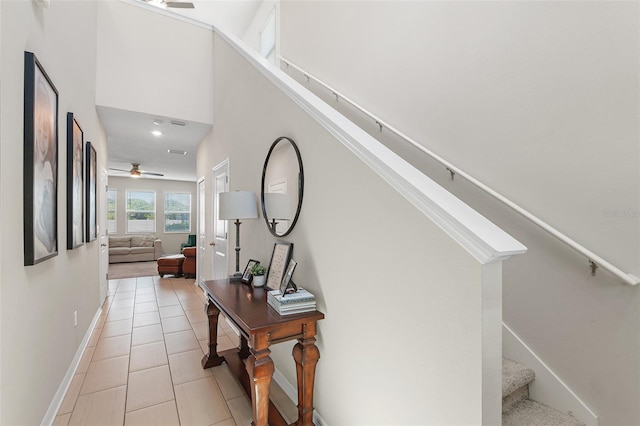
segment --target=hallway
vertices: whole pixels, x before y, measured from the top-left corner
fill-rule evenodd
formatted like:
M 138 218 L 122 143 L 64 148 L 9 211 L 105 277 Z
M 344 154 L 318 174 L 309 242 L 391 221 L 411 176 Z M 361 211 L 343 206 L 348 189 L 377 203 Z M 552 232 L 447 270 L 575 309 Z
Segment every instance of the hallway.
M 55 425 L 246 425 L 251 423 L 251 403 L 225 364 L 206 370 L 202 369 L 200 361 L 207 350 L 208 324 L 203 306 L 206 300 L 202 292 L 191 279 L 153 276 L 109 281 L 109 294 L 103 306 L 101 315 L 55 420 Z M 272 382 L 271 398 L 291 422 L 297 417 L 296 409 L 284 392 Z M 218 351 L 230 349 L 238 345 L 238 338 L 227 322 L 221 316 L 218 331 Z

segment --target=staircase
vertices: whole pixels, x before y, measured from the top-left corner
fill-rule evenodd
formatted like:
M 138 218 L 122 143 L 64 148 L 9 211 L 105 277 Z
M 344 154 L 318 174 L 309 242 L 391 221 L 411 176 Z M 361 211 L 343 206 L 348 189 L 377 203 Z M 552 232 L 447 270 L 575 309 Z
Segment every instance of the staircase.
M 502 411 L 502 426 L 585 426 L 582 422 L 575 418 L 535 401 L 529 399 L 529 385 L 535 378 L 535 372 L 531 369 L 503 357 L 503 365 L 502 370 L 503 374 L 502 385 L 503 406 Z

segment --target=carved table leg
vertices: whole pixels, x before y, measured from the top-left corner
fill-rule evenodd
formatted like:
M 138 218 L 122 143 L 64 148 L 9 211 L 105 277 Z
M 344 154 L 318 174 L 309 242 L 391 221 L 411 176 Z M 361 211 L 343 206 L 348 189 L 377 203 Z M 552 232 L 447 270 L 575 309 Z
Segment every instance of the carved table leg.
M 269 399 L 269 389 L 274 368 L 274 364 L 269 355 L 271 350 L 266 349 L 258 352 L 253 351 L 246 362 L 248 376 L 251 382 L 251 394 L 253 417 L 253 425 L 258 426 L 266 426 L 268 423 Z
M 217 333 L 218 317 L 220 312 L 213 302 L 208 302 L 204 308 L 209 320 L 209 353 L 204 356 L 201 362 L 204 369 L 220 365 L 224 362 L 224 358 L 217 355 Z
M 319 351 L 315 343 L 315 338 L 308 338 L 304 339 L 299 339 L 297 344 L 293 347 L 293 355 L 296 365 L 298 396 L 298 418 L 295 425 L 313 425 L 313 401 L 314 381 L 316 365 L 320 357 Z

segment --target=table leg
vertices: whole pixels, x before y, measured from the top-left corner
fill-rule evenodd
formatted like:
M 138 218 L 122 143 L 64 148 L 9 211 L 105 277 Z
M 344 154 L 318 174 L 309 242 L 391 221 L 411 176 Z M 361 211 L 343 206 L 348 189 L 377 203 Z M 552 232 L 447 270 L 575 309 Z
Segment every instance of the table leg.
M 252 349 L 251 354 L 246 361 L 247 371 L 251 384 L 251 395 L 253 418 L 253 426 L 265 426 L 268 424 L 269 402 L 269 390 L 272 377 L 274 370 L 274 364 L 269 355 L 271 350 L 267 349 L 257 352 Z
M 248 358 L 251 353 L 248 345 L 247 340 L 241 333 L 240 337 L 240 341 L 238 349 L 238 355 L 240 359 L 244 360 Z
M 225 361 L 223 357 L 218 356 L 217 351 L 217 331 L 218 319 L 220 312 L 213 302 L 208 302 L 204 308 L 209 320 L 209 353 L 204 356 L 201 362 L 203 368 L 205 369 L 220 365 Z
M 315 338 L 298 339 L 298 343 L 293 347 L 293 355 L 296 365 L 298 396 L 298 418 L 295 424 L 302 426 L 313 425 L 313 400 L 314 382 L 316 365 L 320 357 L 319 351 L 315 343 Z

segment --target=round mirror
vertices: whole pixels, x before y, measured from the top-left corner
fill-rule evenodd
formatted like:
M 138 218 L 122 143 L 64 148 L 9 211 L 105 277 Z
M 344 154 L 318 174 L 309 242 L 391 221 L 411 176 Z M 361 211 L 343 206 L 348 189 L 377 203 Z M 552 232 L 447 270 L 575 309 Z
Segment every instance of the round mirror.
M 266 157 L 262 175 L 261 202 L 263 216 L 271 233 L 278 238 L 288 235 L 294 227 L 298 219 L 302 205 L 304 180 L 303 167 L 299 150 L 294 141 L 286 137 L 280 137 L 273 142 Z

